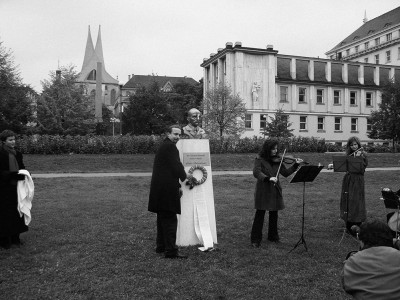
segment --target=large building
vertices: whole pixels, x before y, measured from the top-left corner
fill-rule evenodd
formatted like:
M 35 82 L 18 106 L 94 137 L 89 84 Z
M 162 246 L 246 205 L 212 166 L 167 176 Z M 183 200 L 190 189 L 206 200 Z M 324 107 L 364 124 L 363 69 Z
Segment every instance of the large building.
M 96 91 L 96 85 L 97 79 L 101 79 L 101 100 L 109 109 L 113 109 L 115 103 L 120 94 L 120 86 L 118 80 L 115 79 L 106 71 L 103 54 L 101 34 L 101 30 L 100 25 L 95 48 L 94 47 L 89 26 L 84 58 L 81 71 L 78 78 L 77 83 L 82 86 L 86 94 L 91 95 L 93 99 L 95 99 Z M 101 66 L 101 70 L 98 70 L 98 66 Z
M 362 59 L 355 60 L 329 59 L 280 54 L 270 45 L 265 48 L 255 48 L 243 47 L 239 41 L 234 44 L 228 42 L 225 47 L 220 49 L 203 60 L 202 66 L 204 71 L 204 93 L 213 88 L 219 83 L 227 84 L 231 87 L 234 94 L 238 94 L 244 99 L 246 107 L 245 126 L 246 130 L 243 136 L 262 136 L 266 124 L 278 109 L 283 109 L 292 124 L 293 134 L 298 136 L 324 138 L 328 142 L 344 143 L 351 135 L 359 136 L 363 143 L 380 142 L 369 139 L 367 135 L 370 128 L 367 118 L 373 110 L 377 110 L 381 99 L 380 89 L 383 84 L 395 78 L 400 78 L 400 65 L 386 63 L 366 62 Z M 392 38 L 399 43 L 399 30 L 392 32 Z M 393 17 L 390 28 L 398 28 L 400 24 L 399 17 L 396 24 Z M 391 17 L 395 11 L 399 15 L 400 9 L 388 13 Z M 379 47 L 374 50 L 384 51 Z M 368 21 L 377 24 L 374 20 Z
M 364 24 L 359 28 L 326 53 L 328 58 L 342 60 L 357 62 L 373 63 L 377 64 L 400 65 L 400 7 L 399 7 L 368 21 L 366 17 L 364 19 Z

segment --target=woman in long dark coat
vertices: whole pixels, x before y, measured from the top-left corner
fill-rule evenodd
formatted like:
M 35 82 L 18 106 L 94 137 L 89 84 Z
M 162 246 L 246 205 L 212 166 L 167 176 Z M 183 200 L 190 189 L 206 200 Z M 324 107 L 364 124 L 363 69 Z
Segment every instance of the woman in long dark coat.
M 25 169 L 21 152 L 15 150 L 15 133 L 9 130 L 4 130 L 0 135 L 0 207 L 0 247 L 8 249 L 13 244 L 18 245 L 22 244 L 19 237 L 20 233 L 27 231 L 29 229 L 25 224 L 23 215 L 22 218 L 18 211 L 18 203 L 17 184 L 18 180 L 24 180 L 25 176 L 17 173 L 21 169 Z
M 342 188 L 340 204 L 340 213 L 341 217 L 346 223 L 346 227 L 349 233 L 352 233 L 351 227 L 354 225 L 359 225 L 366 220 L 365 190 L 364 176 L 365 170 L 368 164 L 368 160 L 366 154 L 362 149 L 360 141 L 357 137 L 350 137 L 346 145 L 346 154 L 349 156 L 361 157 L 363 162 L 361 170 L 349 172 L 346 172 L 342 182 Z
M 285 208 L 282 195 L 282 189 L 279 181 L 277 175 L 280 163 L 279 158 L 277 160 L 278 150 L 278 141 L 269 140 L 265 141 L 261 150 L 254 163 L 253 174 L 257 181 L 255 191 L 255 207 L 256 211 L 251 232 L 251 242 L 254 247 L 259 247 L 262 240 L 262 232 L 266 210 L 269 210 L 269 219 L 268 240 L 278 242 L 279 238 L 277 225 L 278 219 L 278 211 Z M 296 162 L 291 166 L 287 168 L 284 164 L 281 165 L 280 174 L 286 177 L 290 175 L 297 170 L 301 159 L 296 159 Z

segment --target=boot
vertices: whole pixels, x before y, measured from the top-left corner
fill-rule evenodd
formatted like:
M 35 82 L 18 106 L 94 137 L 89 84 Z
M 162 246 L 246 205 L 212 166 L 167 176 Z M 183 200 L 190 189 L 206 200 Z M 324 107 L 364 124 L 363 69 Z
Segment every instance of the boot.
M 279 242 L 280 239 L 279 238 L 277 225 L 278 219 L 278 212 L 276 211 L 270 211 L 269 214 L 269 221 L 268 236 L 268 240 L 274 242 Z

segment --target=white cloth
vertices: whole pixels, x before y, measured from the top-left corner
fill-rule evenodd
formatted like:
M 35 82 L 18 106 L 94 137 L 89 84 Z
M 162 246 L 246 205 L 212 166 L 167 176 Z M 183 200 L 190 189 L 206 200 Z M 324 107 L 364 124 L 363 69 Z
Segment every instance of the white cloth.
M 31 214 L 32 202 L 34 194 L 34 184 L 32 178 L 27 170 L 19 170 L 18 174 L 21 174 L 25 175 L 25 180 L 22 180 L 18 181 L 17 187 L 18 199 L 18 209 L 20 216 L 24 215 L 24 219 L 26 226 L 27 224 L 28 226 L 31 221 Z

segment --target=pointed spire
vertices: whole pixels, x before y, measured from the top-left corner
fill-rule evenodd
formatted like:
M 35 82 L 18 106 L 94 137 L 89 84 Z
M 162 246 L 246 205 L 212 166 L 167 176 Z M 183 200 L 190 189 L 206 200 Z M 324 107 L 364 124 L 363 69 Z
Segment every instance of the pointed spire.
M 368 21 L 366 13 L 366 9 L 365 12 L 363 21 L 364 25 L 367 21 L 368 23 Z
M 98 35 L 95 48 L 95 52 L 97 56 L 99 62 L 102 62 L 103 66 L 103 68 L 105 68 L 103 54 L 102 44 L 101 35 L 101 27 L 99 24 L 99 28 Z
M 91 35 L 90 26 L 89 24 L 88 29 L 88 36 L 86 46 L 84 59 L 82 67 L 82 70 L 87 66 L 90 61 L 90 60 L 94 53 L 95 52 Z

